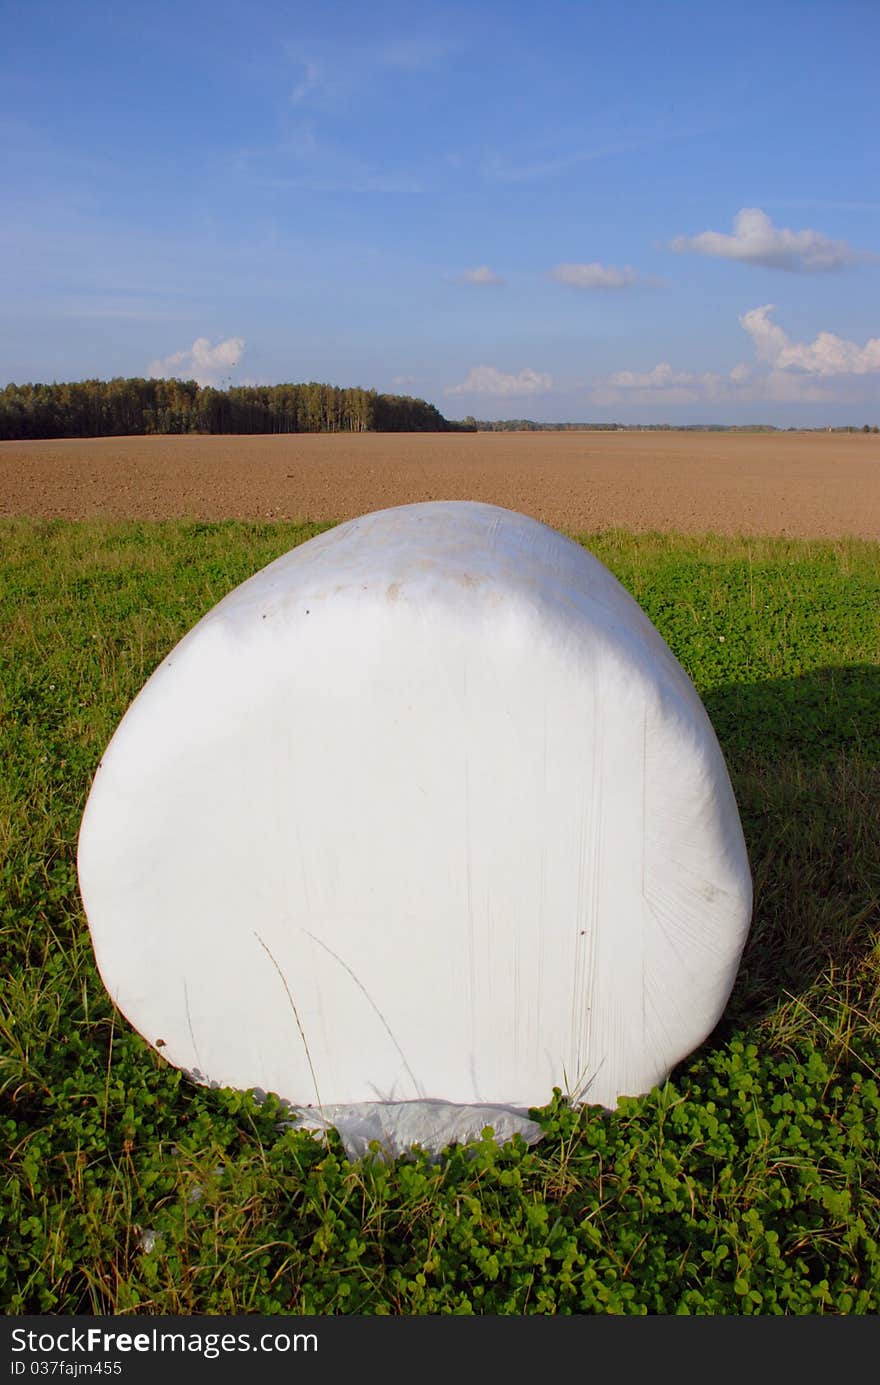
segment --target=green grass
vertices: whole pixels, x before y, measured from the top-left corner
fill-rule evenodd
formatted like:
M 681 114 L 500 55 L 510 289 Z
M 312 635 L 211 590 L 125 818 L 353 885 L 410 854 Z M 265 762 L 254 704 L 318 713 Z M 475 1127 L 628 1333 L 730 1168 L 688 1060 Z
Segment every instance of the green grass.
M 0 526 L 0 634 L 3 655 L 0 756 L 0 955 L 4 961 L 0 1011 L 0 1305 L 8 1313 L 310 1313 L 876 1313 L 880 1308 L 880 669 L 880 545 L 601 535 L 588 544 L 634 594 L 695 681 L 727 755 L 757 886 L 754 924 L 734 993 L 717 1032 L 661 1088 L 610 1113 L 592 1107 L 573 1113 L 558 1096 L 539 1114 L 547 1135 L 535 1149 L 484 1142 L 433 1165 L 422 1159 L 348 1165 L 339 1146 L 280 1129 L 277 1103 L 188 1085 L 115 1014 L 96 973 L 76 886 L 75 849 L 80 816 L 99 755 L 132 697 L 174 642 L 231 587 L 322 526 L 4 522 Z

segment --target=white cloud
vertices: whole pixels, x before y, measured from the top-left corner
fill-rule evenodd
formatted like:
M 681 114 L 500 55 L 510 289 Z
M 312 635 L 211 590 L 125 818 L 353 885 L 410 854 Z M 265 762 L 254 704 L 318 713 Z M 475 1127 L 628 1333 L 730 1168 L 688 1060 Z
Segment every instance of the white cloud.
M 618 289 L 629 287 L 639 281 L 639 276 L 636 270 L 628 266 L 623 267 L 605 266 L 597 262 L 580 264 L 568 263 L 558 265 L 550 272 L 552 277 L 559 282 L 581 290 Z
M 331 42 L 306 51 L 300 48 L 288 48 L 287 55 L 300 71 L 299 78 L 290 93 L 290 103 L 295 106 L 330 111 L 349 106 L 357 97 L 392 80 L 395 73 L 409 74 L 434 69 L 457 50 L 458 44 L 446 38 L 427 35 L 394 40 L 383 44 L 346 43 L 337 33 Z
M 695 402 L 701 398 L 717 397 L 721 389 L 721 377 L 713 373 L 698 374 L 674 370 L 670 364 L 663 362 L 646 372 L 618 371 L 596 382 L 591 395 L 592 402 L 599 404 L 615 404 L 625 402 L 644 404 L 659 402 L 684 404 Z
M 781 351 L 788 345 L 788 340 L 782 328 L 769 320 L 769 313 L 774 310 L 774 305 L 769 304 L 748 311 L 740 316 L 740 323 L 750 336 L 758 359 L 768 364 L 775 364 Z
M 459 282 L 480 286 L 496 286 L 504 283 L 503 278 L 498 275 L 486 264 L 477 268 L 466 270 L 459 277 Z
M 390 382 L 397 387 L 411 386 L 418 383 L 417 378 L 410 375 L 395 375 Z
M 315 97 L 324 96 L 332 92 L 332 85 L 328 80 L 325 70 L 321 64 L 307 60 L 304 64 L 304 72 L 302 77 L 290 94 L 290 102 L 294 105 L 299 105 L 307 103 Z
M 769 304 L 750 310 L 740 317 L 741 324 L 751 337 L 759 358 L 780 370 L 796 370 L 821 376 L 862 375 L 880 371 L 880 338 L 869 339 L 863 347 L 828 332 L 820 332 L 812 343 L 791 343 L 781 327 L 768 319 L 775 305 Z
M 764 377 L 758 377 L 744 390 L 733 397 L 784 403 L 838 403 L 857 402 L 850 391 L 833 391 L 808 377 L 790 374 L 780 370 L 774 370 Z
M 667 120 L 657 110 L 648 124 L 628 125 L 619 110 L 609 113 L 611 118 L 592 128 L 592 142 L 584 145 L 582 124 L 538 134 L 517 133 L 504 148 L 481 148 L 479 157 L 481 170 L 486 177 L 506 182 L 522 182 L 558 176 L 591 162 L 625 156 L 650 148 L 715 132 L 715 127 L 702 124 L 684 127 Z
M 466 379 L 460 384 L 446 388 L 447 395 L 462 395 L 479 394 L 507 398 L 540 394 L 549 392 L 553 386 L 552 378 L 546 374 L 540 373 L 530 368 L 523 368 L 516 374 L 505 373 L 491 366 L 482 365 L 471 369 Z
M 781 327 L 769 318 L 774 305 L 764 305 L 744 313 L 739 321 L 752 340 L 757 364 L 737 363 L 728 373 L 681 371 L 664 362 L 645 372 L 619 371 L 595 381 L 590 392 L 591 403 L 608 406 L 623 404 L 639 405 L 690 404 L 699 402 L 860 403 L 856 378 L 880 371 L 880 338 L 870 339 L 862 346 L 823 331 L 810 343 L 792 343 Z M 828 384 L 831 377 L 837 377 L 834 388 Z
M 775 370 L 756 377 L 747 365 L 738 365 L 726 374 L 718 372 L 677 372 L 664 362 L 649 371 L 642 373 L 622 371 L 594 382 L 589 396 L 592 403 L 604 406 L 630 405 L 641 406 L 689 405 L 698 403 L 737 404 L 756 402 L 795 403 L 832 403 L 837 401 L 827 389 L 806 377 Z
M 774 226 L 769 216 L 759 208 L 743 208 L 736 214 L 732 235 L 709 230 L 692 237 L 682 236 L 674 238 L 669 247 L 679 253 L 695 253 L 718 258 L 730 259 L 788 271 L 819 272 L 837 269 L 873 257 L 857 251 L 844 241 L 834 240 L 815 230 L 807 229 L 798 231 Z
M 215 385 L 239 365 L 246 343 L 241 338 L 231 337 L 212 346 L 208 338 L 200 337 L 194 341 L 191 347 L 150 363 L 149 372 L 150 377 L 195 379 L 199 385 Z

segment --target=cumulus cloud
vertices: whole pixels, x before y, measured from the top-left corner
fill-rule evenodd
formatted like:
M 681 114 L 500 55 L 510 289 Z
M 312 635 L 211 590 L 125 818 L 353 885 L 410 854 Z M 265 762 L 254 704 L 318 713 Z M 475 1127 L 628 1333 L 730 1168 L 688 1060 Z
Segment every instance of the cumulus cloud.
M 476 268 L 465 270 L 459 277 L 459 282 L 479 286 L 496 286 L 504 283 L 503 278 L 497 275 L 487 264 Z
M 698 402 L 729 402 L 816 403 L 857 402 L 856 378 L 880 371 L 880 338 L 870 339 L 862 346 L 823 331 L 810 343 L 792 342 L 770 315 L 774 305 L 764 305 L 744 313 L 739 321 L 753 342 L 756 364 L 738 363 L 727 373 L 681 371 L 664 362 L 645 372 L 622 370 L 595 381 L 590 396 L 593 403 L 604 405 L 692 404 Z M 829 378 L 837 376 L 837 389 L 829 387 Z
M 505 373 L 491 366 L 480 365 L 471 369 L 465 380 L 460 384 L 449 387 L 445 392 L 449 395 L 463 395 L 478 394 L 507 398 L 548 393 L 552 388 L 552 379 L 549 375 L 538 372 L 530 368 L 523 368 L 516 374 Z
M 562 263 L 549 272 L 552 278 L 565 285 L 583 290 L 623 289 L 639 282 L 639 276 L 636 270 L 628 266 L 623 267 L 605 266 L 597 262 L 588 263 Z
M 880 371 L 880 338 L 871 338 L 862 346 L 828 332 L 820 332 L 812 343 L 792 343 L 780 326 L 769 319 L 775 305 L 769 304 L 750 310 L 740 317 L 741 324 L 751 337 L 759 358 L 780 370 L 795 370 L 822 376 L 861 375 Z
M 239 365 L 246 344 L 242 338 L 231 337 L 212 346 L 208 338 L 200 337 L 194 341 L 191 347 L 177 352 L 163 359 L 154 361 L 149 366 L 150 377 L 195 379 L 199 385 L 214 385 Z
M 773 370 L 768 375 L 755 377 L 748 386 L 733 397 L 780 403 L 833 403 L 857 402 L 851 393 L 830 390 L 819 382 L 804 376 L 794 375 L 781 370 Z
M 630 405 L 639 406 L 689 405 L 698 403 L 737 404 L 756 402 L 791 403 L 833 403 L 835 397 L 823 386 L 811 379 L 777 370 L 756 376 L 747 365 L 737 365 L 729 373 L 675 371 L 665 362 L 643 373 L 622 371 L 596 381 L 590 393 L 591 403 L 604 406 Z
M 813 229 L 793 230 L 774 226 L 769 216 L 759 208 L 743 208 L 736 215 L 732 234 L 708 230 L 692 237 L 682 236 L 674 238 L 669 247 L 679 253 L 695 253 L 707 256 L 734 260 L 792 272 L 821 272 L 838 269 L 871 257 L 854 249 L 845 241 L 832 239 Z
M 676 370 L 668 363 L 662 362 L 646 372 L 618 371 L 596 382 L 592 392 L 592 402 L 599 404 L 615 404 L 625 402 L 640 404 L 664 403 L 683 404 L 695 402 L 702 398 L 719 398 L 723 391 L 722 376 L 709 372 L 701 374 Z

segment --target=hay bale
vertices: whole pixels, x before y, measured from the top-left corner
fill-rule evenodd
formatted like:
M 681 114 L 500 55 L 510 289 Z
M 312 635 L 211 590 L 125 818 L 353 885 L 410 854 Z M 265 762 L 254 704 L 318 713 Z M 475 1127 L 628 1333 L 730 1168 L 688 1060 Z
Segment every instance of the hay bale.
M 707 1036 L 721 1015 L 733 982 L 751 915 L 751 879 L 736 805 L 716 737 L 689 678 L 638 606 L 599 561 L 560 534 L 522 515 L 474 502 L 442 502 L 387 509 L 344 524 L 287 553 L 227 596 L 173 649 L 126 713 L 97 772 L 81 827 L 79 879 L 101 975 L 118 1008 L 165 1057 L 204 1081 L 274 1092 L 296 1105 L 426 1101 L 540 1106 L 558 1085 L 578 1100 L 614 1105 L 618 1095 L 644 1093 Z

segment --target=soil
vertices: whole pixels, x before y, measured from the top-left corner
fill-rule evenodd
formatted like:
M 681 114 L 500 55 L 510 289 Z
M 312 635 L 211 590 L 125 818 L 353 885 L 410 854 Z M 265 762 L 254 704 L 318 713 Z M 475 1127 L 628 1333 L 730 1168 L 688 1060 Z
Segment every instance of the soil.
M 558 433 L 404 434 L 146 437 L 0 442 L 0 515 L 75 518 L 311 519 L 340 520 L 385 507 L 435 499 L 469 499 L 490 502 L 529 514 L 555 527 L 586 535 L 610 528 L 644 531 L 772 535 L 812 538 L 854 536 L 880 541 L 880 434 L 799 434 L 613 433 L 582 431 Z

